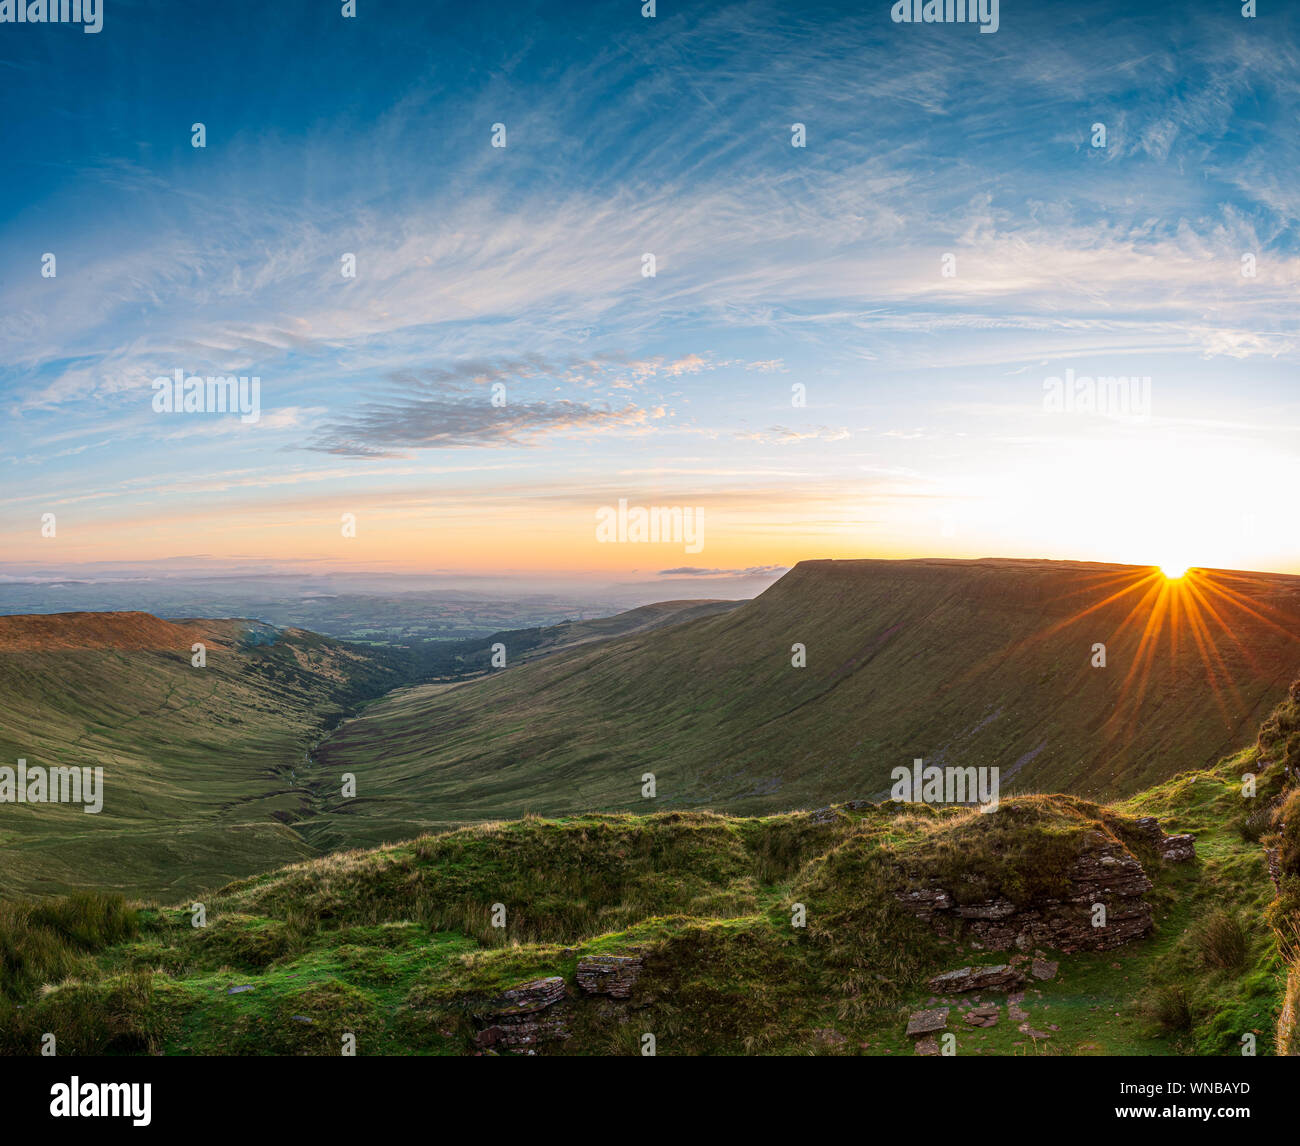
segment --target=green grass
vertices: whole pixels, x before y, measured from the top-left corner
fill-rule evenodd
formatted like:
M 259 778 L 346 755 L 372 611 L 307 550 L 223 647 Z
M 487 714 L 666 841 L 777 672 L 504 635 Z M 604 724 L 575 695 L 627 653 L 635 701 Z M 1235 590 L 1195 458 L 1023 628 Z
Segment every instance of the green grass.
M 1195 874 L 1169 887 L 1166 913 L 1176 924 L 1149 973 L 1149 985 L 1138 1005 L 1147 1020 L 1187 1053 L 1238 1054 L 1243 1034 L 1255 1035 L 1260 1053 L 1274 1053 L 1276 1023 L 1285 986 L 1286 965 L 1275 934 L 1267 925 L 1274 893 L 1262 846 L 1241 836 L 1239 823 L 1258 804 L 1274 798 L 1284 779 L 1276 768 L 1259 776 L 1257 796 L 1245 797 L 1242 776 L 1259 772 L 1258 751 L 1254 749 L 1233 756 L 1212 769 L 1180 776 L 1122 805 L 1121 810 L 1160 816 L 1168 831 L 1190 831 L 1196 834 L 1198 859 Z M 1185 1007 L 1188 1016 L 1175 1030 L 1160 1017 L 1178 1017 Z
M 84 892 L 68 896 L 37 901 L 0 902 L 0 995 L 15 1000 L 26 996 L 45 983 L 62 980 L 89 965 L 87 955 L 132 937 L 137 929 L 137 911 L 127 906 L 121 896 Z
M 97 888 L 137 896 L 177 897 L 319 853 L 301 829 L 317 815 L 320 786 L 329 782 L 306 762 L 306 751 L 330 726 L 357 706 L 404 681 L 400 663 L 383 652 L 361 650 L 302 631 L 285 632 L 273 643 L 250 644 L 243 639 L 244 623 L 236 621 L 196 621 L 209 636 L 206 668 L 191 667 L 189 643 L 174 649 L 102 648 L 0 651 L 0 762 L 12 766 L 22 757 L 32 766 L 103 767 L 103 811 L 88 816 L 79 805 L 0 805 L 0 883 L 7 896 Z
M 194 929 L 188 906 L 140 908 L 127 934 L 113 935 L 103 907 L 70 968 L 52 964 L 47 980 L 29 976 L 0 1011 L 0 1050 L 32 1054 L 43 1032 L 55 1032 L 62 1053 L 338 1054 L 347 1033 L 356 1036 L 358 1054 L 475 1054 L 473 1017 L 481 1002 L 529 979 L 561 974 L 569 985 L 570 1038 L 540 1053 L 637 1054 L 643 1032 L 654 1033 L 660 1054 L 909 1054 L 906 1014 L 931 1002 L 925 980 L 942 969 L 1008 958 L 939 936 L 906 912 L 892 893 L 913 879 L 950 880 L 968 871 L 978 894 L 1015 894 L 1025 904 L 1060 891 L 1060 871 L 1085 831 L 1135 838 L 1131 817 L 1151 813 L 1198 833 L 1199 860 L 1189 866 L 1150 864 L 1157 930 L 1118 951 L 1061 956 L 1057 979 L 1029 984 L 1024 1005 L 1036 1030 L 1056 1029 L 1038 1041 L 1004 1016 L 995 1028 L 976 1030 L 951 1017 L 959 1054 L 1230 1054 L 1248 1029 L 1268 1054 L 1288 970 L 1263 916 L 1271 897 L 1260 848 L 1235 830 L 1237 773 L 1250 762 L 1249 752 L 1205 772 L 1177 778 L 1118 807 L 1043 795 L 1009 800 L 996 815 L 888 804 L 821 816 L 730 817 L 706 813 L 592 815 L 483 824 L 378 849 L 336 854 L 237 881 L 205 899 L 209 926 Z M 580 999 L 574 974 L 581 955 L 634 953 L 646 961 L 633 1008 Z M 45 919 L 76 935 L 78 911 L 50 906 Z M 1233 931 L 1225 913 L 1240 923 L 1245 949 L 1228 959 Z M 492 904 L 506 905 L 506 928 L 490 926 Z M 807 910 L 807 927 L 790 925 L 796 902 Z

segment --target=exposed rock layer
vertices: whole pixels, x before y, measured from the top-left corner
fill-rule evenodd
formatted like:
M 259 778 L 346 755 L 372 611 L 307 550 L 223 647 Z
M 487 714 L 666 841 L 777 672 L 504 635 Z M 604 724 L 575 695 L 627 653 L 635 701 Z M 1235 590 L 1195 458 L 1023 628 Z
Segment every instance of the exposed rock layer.
M 478 1006 L 474 1016 L 485 1025 L 475 1038 L 480 1047 L 503 1047 L 509 1049 L 529 1049 L 540 1043 L 567 1038 L 568 1032 L 563 1003 L 565 996 L 565 981 L 560 975 L 528 982 L 508 990 L 499 998 Z
M 1067 872 L 1069 890 L 1062 896 L 1020 905 L 1003 894 L 972 902 L 959 902 L 951 889 L 936 884 L 916 886 L 895 893 L 908 910 L 946 936 L 960 935 L 977 946 L 998 950 L 1049 947 L 1065 952 L 1112 949 L 1144 936 L 1153 925 L 1152 908 L 1143 897 L 1152 885 L 1140 861 L 1119 840 L 1097 831 L 1086 832 L 1080 851 Z M 1190 835 L 1165 836 L 1153 817 L 1136 822 L 1165 862 L 1184 862 L 1194 857 L 1194 841 Z M 1104 906 L 1104 918 L 1095 908 Z
M 576 980 L 579 987 L 588 994 L 603 995 L 618 999 L 629 998 L 641 972 L 643 961 L 640 956 L 620 956 L 602 955 L 584 957 L 579 961 L 576 972 Z
M 937 975 L 929 980 L 929 989 L 938 994 L 964 993 L 975 990 L 990 991 L 1010 991 L 1024 983 L 1025 975 L 1012 966 L 1003 964 L 994 966 L 976 967 L 969 966 Z

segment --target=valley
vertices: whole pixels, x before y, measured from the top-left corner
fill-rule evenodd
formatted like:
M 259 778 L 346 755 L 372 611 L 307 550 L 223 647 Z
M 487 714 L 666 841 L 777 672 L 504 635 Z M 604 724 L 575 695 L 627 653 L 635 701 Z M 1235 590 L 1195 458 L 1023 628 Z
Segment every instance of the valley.
M 249 620 L 161 620 L 144 613 L 87 613 L 0 617 L 0 759 L 33 767 L 104 768 L 105 809 L 93 817 L 71 807 L 0 804 L 0 881 L 9 895 L 103 888 L 140 896 L 192 893 L 287 862 L 346 848 L 371 847 L 463 824 L 534 814 L 698 810 L 757 815 L 889 796 L 896 767 L 998 768 L 1002 793 L 1057 791 L 1099 800 L 1123 797 L 1231 753 L 1283 695 L 1300 656 L 1300 577 L 1206 572 L 1177 589 L 1148 568 L 1049 562 L 843 561 L 802 563 L 753 601 L 672 601 L 595 620 L 508 631 L 436 647 L 353 643 Z M 197 641 L 207 648 L 204 668 L 190 663 Z
M 289 825 L 315 800 L 297 768 L 308 746 L 343 715 L 408 679 L 411 666 L 400 653 L 365 652 L 308 632 L 229 620 L 167 622 L 142 613 L 91 613 L 0 618 L 0 759 L 34 767 L 103 768 L 103 810 L 88 816 L 79 804 L 0 804 L 0 896 L 102 887 L 141 897 L 184 894 L 316 853 Z M 194 645 L 203 645 L 204 666 L 194 665 Z

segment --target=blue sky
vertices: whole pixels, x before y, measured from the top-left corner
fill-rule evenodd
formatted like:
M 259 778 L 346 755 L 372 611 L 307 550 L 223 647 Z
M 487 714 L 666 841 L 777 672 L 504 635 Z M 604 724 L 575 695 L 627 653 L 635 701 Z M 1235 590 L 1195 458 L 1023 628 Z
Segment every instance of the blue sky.
M 996 34 L 961 25 L 893 23 L 888 5 L 663 4 L 646 20 L 638 3 L 462 5 L 360 3 L 352 20 L 334 3 L 168 8 L 104 0 L 104 30 L 0 23 L 5 179 L 0 186 L 0 382 L 10 407 L 0 423 L 0 573 L 185 559 L 288 567 L 626 575 L 687 567 L 741 571 L 823 556 L 1032 556 L 1300 570 L 1297 548 L 1297 112 L 1300 108 L 1300 11 L 1271 3 L 1250 20 L 1235 5 L 1003 4 Z M 706 546 L 598 544 L 592 512 L 618 501 L 704 508 Z M 154 412 L 152 379 L 175 372 L 260 377 L 261 419 Z M 1145 417 L 1046 411 L 1043 383 L 1064 373 L 1151 378 Z M 356 515 L 356 537 L 340 537 L 341 514 Z M 806 125 L 807 147 L 791 147 L 793 123 Z M 356 254 L 356 278 L 339 274 L 343 254 Z M 56 254 L 57 277 L 41 277 L 44 253 Z M 193 123 L 205 124 L 207 147 L 191 147 Z

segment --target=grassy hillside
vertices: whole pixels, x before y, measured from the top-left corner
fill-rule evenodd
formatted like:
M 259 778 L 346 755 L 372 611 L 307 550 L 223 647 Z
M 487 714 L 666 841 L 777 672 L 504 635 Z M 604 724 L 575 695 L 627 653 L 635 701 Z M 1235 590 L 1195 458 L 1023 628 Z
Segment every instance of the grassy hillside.
M 946 1003 L 958 1054 L 1232 1054 L 1247 1031 L 1271 1054 L 1287 971 L 1264 917 L 1272 895 L 1262 847 L 1242 829 L 1241 772 L 1259 765 L 1254 749 L 1209 770 L 1183 775 L 1119 806 L 1103 807 L 1073 797 L 1035 796 L 1009 800 L 994 814 L 898 805 L 740 819 L 705 813 L 587 816 L 478 825 L 377 850 L 338 854 L 233 883 L 205 900 L 208 926 L 195 929 L 188 908 L 128 907 L 97 895 L 0 910 L 0 1051 L 33 1054 L 44 1032 L 55 1033 L 60 1053 L 338 1054 L 345 1034 L 357 1036 L 357 1053 L 470 1054 L 482 1049 L 573 1054 L 640 1053 L 643 1034 L 654 1034 L 659 1054 L 791 1053 L 895 1055 L 914 1053 L 905 1031 L 910 1013 Z M 904 907 L 900 894 L 939 882 L 968 904 L 1003 899 L 1031 914 L 1068 890 L 1072 858 L 1091 845 L 1145 868 L 1153 926 L 1148 936 L 1112 949 L 993 951 L 961 929 L 946 936 Z M 1028 978 L 1019 996 L 986 989 L 974 1001 L 997 1008 L 999 1021 L 989 1029 L 968 1026 L 971 995 L 937 997 L 927 978 L 958 967 L 1027 962 L 1031 954 L 1060 964 L 1053 975 Z M 638 974 L 624 997 L 590 993 L 590 956 L 635 960 Z M 1137 817 L 1156 815 L 1167 831 L 1194 831 L 1197 859 L 1163 864 Z M 515 1048 L 494 1041 L 502 1029 L 535 1029 L 538 1041 Z M 535 1014 L 526 1013 L 540 981 L 551 1002 Z M 806 909 L 805 927 L 792 926 L 796 903 Z M 497 903 L 505 909 L 504 927 L 491 925 Z M 1087 903 L 1068 908 L 1086 921 Z
M 457 687 L 429 686 L 402 690 L 343 725 L 322 745 L 317 758 L 326 773 L 355 772 L 360 798 L 338 806 L 339 842 L 365 846 L 455 821 L 588 810 L 713 809 L 752 814 L 887 794 L 891 768 L 923 756 L 930 764 L 1000 766 L 1004 789 L 1065 791 L 1102 799 L 1134 793 L 1188 767 L 1208 766 L 1246 740 L 1285 690 L 1300 659 L 1300 577 L 1200 572 L 1174 583 L 1145 568 L 1044 562 L 806 561 L 758 598 L 722 615 L 566 651 Z M 640 795 L 644 772 L 656 774 L 658 795 L 653 804 Z M 806 646 L 807 667 L 792 668 L 793 645 Z M 1106 668 L 1092 668 L 1095 644 L 1106 645 Z
M 336 719 L 411 677 L 400 657 L 333 641 L 310 633 L 237 620 L 166 622 L 141 612 L 0 617 L 0 762 L 11 767 L 22 757 L 31 766 L 104 767 L 105 797 L 99 815 L 70 804 L 0 804 L 0 896 L 95 887 L 149 895 L 184 894 L 316 853 L 293 826 L 314 812 L 315 798 L 301 774 L 306 750 Z M 191 648 L 196 641 L 206 645 L 206 667 L 193 667 Z
M 1258 838 L 1266 847 L 1278 894 L 1268 913 L 1283 954 L 1290 964 L 1285 1001 L 1277 1023 L 1278 1052 L 1293 1056 L 1300 1055 L 1300 680 L 1291 686 L 1287 700 L 1277 708 L 1260 730 L 1257 752 L 1259 766 L 1268 777 L 1256 810 L 1244 819 L 1242 831 L 1251 838 Z
M 80 806 L 0 804 L 0 896 L 99 888 L 159 896 L 195 891 L 355 842 L 349 804 L 327 800 L 339 790 L 340 775 L 314 766 L 310 748 L 339 720 L 396 687 L 440 670 L 444 646 L 415 649 L 349 644 L 308 632 L 243 620 L 162 620 L 147 613 L 91 612 L 0 617 L 0 763 L 13 767 L 21 757 L 32 767 L 104 767 L 106 795 L 102 812 L 88 816 Z M 492 642 L 506 641 L 512 661 L 731 609 L 734 602 L 677 601 L 586 622 L 506 632 L 483 641 L 446 642 L 448 664 L 457 674 L 485 670 Z M 206 645 L 206 666 L 191 665 L 193 644 Z

